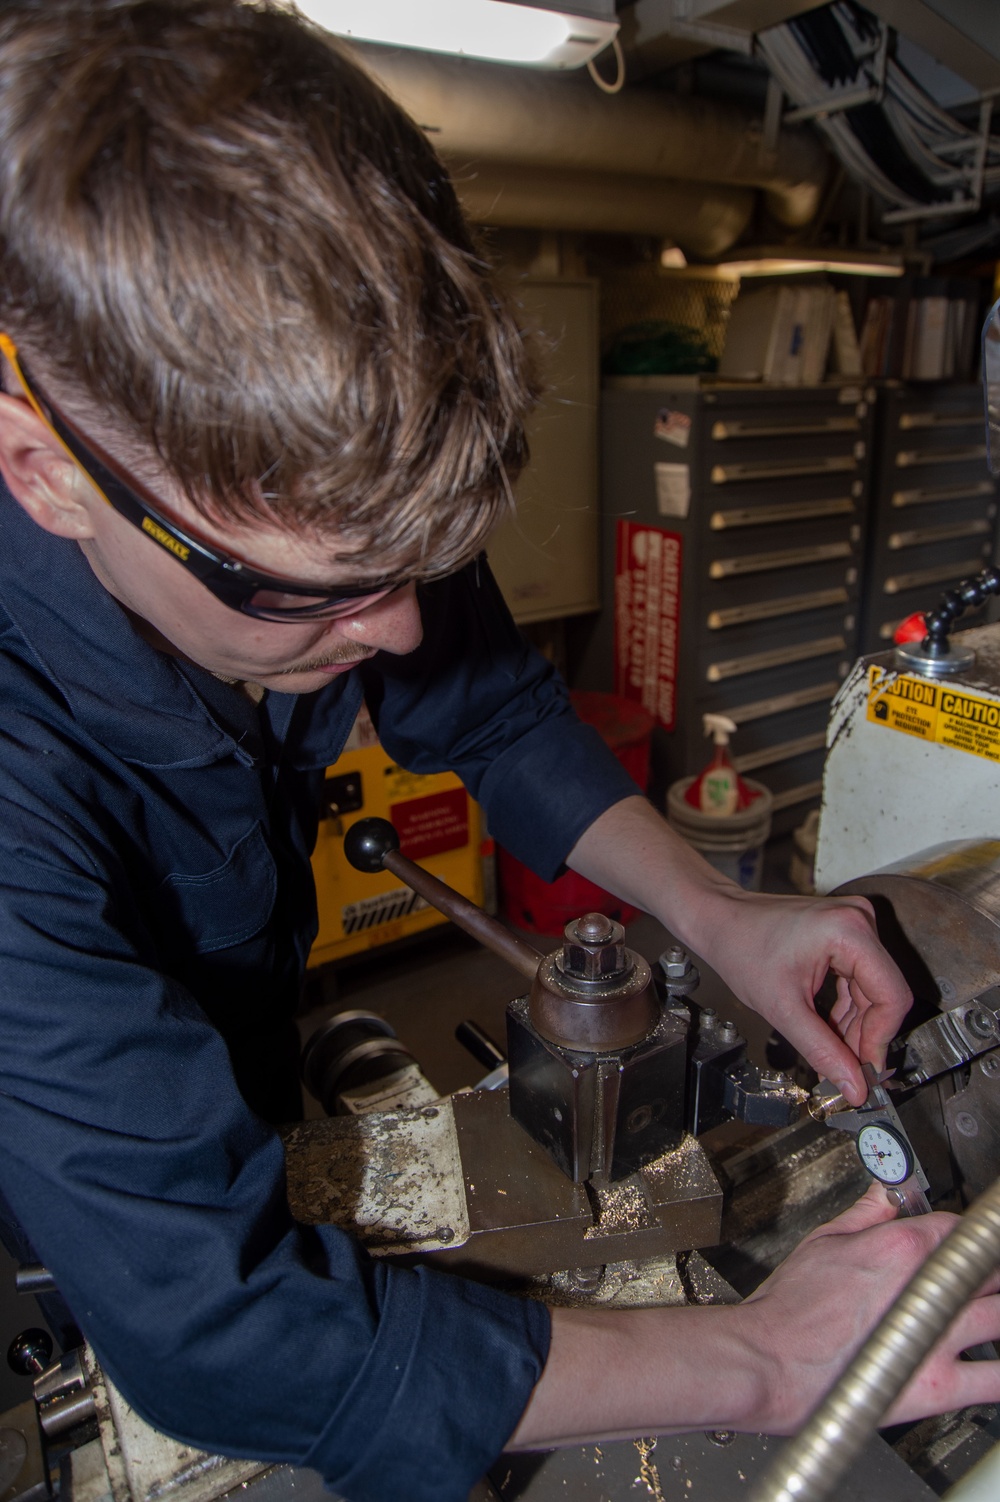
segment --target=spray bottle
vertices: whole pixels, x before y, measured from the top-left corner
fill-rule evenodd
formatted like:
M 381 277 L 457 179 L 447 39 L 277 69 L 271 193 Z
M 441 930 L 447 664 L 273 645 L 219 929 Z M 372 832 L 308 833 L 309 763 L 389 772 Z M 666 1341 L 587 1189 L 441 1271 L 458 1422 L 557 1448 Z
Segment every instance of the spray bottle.
M 729 738 L 738 728 L 728 717 L 707 712 L 703 717 L 704 734 L 714 737 L 714 754 L 712 760 L 693 781 L 684 794 L 685 800 L 703 813 L 723 817 L 733 814 L 747 807 L 758 794 L 745 783 L 732 763 L 728 749 Z

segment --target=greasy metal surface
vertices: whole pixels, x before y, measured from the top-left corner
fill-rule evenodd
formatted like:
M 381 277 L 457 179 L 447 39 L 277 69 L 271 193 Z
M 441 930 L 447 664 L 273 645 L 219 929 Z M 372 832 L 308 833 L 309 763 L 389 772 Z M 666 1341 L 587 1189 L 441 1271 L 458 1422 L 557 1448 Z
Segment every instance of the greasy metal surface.
M 514 1119 L 551 1157 L 559 1169 L 577 1183 L 597 1176 L 616 1181 L 679 1144 L 683 1133 L 687 1061 L 687 1031 L 685 1022 L 669 1011 L 657 1012 L 657 1025 L 636 1044 L 613 1053 L 584 1052 L 561 1047 L 538 1033 L 525 998 L 517 998 L 507 1008 L 507 1044 L 510 1069 L 509 1108 Z
M 902 969 L 916 996 L 943 1009 L 969 1002 L 996 984 L 1000 961 L 1000 841 L 994 840 L 948 842 L 838 887 L 838 894 L 861 894 L 873 901 L 881 939 Z
M 289 1202 L 296 1218 L 308 1223 L 332 1223 L 351 1230 L 371 1251 L 384 1254 L 417 1252 L 465 1240 L 469 1230 L 451 1100 L 418 1108 L 307 1122 L 295 1126 L 285 1136 Z
M 509 1115 L 505 1090 L 455 1095 L 452 1102 L 458 1130 L 469 1217 L 469 1236 L 464 1245 L 438 1251 L 433 1261 L 462 1270 L 524 1275 L 658 1256 L 669 1251 L 711 1245 L 718 1237 L 722 1195 L 704 1152 L 695 1140 L 686 1137 L 678 1149 L 654 1161 L 636 1177 L 595 1193 L 593 1202 L 585 1187 L 569 1180 Z
M 966 1199 L 972 1199 L 984 1191 L 1000 1172 L 1000 1051 L 995 1051 L 977 1060 L 970 1069 L 968 1083 L 944 1103 L 944 1114 L 952 1156 L 956 1165 Z
M 745 1297 L 785 1258 L 808 1232 L 838 1214 L 862 1194 L 870 1180 L 857 1155 L 853 1142 L 827 1130 L 809 1119 L 793 1127 L 768 1135 L 764 1141 L 723 1159 L 719 1174 L 727 1185 L 726 1206 L 723 1218 L 722 1244 L 708 1251 L 705 1256 Z
M 762 1436 L 715 1432 L 608 1443 L 539 1455 L 504 1456 L 489 1474 L 503 1502 L 611 1502 L 631 1502 L 631 1498 L 655 1502 L 737 1502 L 750 1496 L 751 1488 L 785 1441 Z M 881 1438 L 875 1437 L 831 1496 L 831 1502 L 928 1502 L 936 1496 Z
M 966 1063 L 995 1047 L 1000 1041 L 1000 1018 L 994 1008 L 1000 1000 L 995 988 L 975 1002 L 951 1008 L 911 1031 L 907 1039 L 899 1074 L 909 1083 L 925 1082 L 944 1072 Z
M 626 950 L 633 964 L 626 973 L 601 981 L 585 981 L 563 973 L 559 965 L 560 951 L 542 958 L 530 994 L 530 1014 L 533 1025 L 542 1036 L 562 1047 L 584 1050 L 613 1051 L 640 1042 L 657 1025 L 659 1006 L 653 987 L 650 967 L 642 957 Z

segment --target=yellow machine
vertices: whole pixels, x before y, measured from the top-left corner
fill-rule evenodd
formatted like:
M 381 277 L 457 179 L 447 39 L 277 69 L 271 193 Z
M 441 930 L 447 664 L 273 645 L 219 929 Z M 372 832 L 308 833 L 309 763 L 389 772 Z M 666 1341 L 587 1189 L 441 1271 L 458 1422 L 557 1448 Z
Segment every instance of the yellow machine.
M 477 904 L 493 909 L 493 843 L 485 835 L 481 811 L 453 772 L 425 775 L 411 773 L 394 764 L 378 742 L 371 721 L 363 707 L 343 753 L 328 771 L 325 784 L 325 808 L 312 861 L 321 926 L 308 963 L 313 967 L 403 938 L 446 922 L 440 913 L 388 872 L 372 878 L 351 868 L 343 854 L 343 835 L 356 820 L 374 815 L 389 819 L 399 831 L 403 852 Z

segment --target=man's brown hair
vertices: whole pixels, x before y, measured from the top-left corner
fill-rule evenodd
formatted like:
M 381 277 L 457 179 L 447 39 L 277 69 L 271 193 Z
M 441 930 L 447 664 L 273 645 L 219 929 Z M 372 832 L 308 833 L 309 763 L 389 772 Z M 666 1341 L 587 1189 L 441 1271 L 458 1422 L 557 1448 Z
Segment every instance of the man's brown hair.
M 516 321 L 469 236 L 447 175 L 421 132 L 342 50 L 277 0 L 13 0 L 0 9 L 0 318 L 39 370 L 83 392 L 125 437 L 150 445 L 196 507 L 219 520 L 261 518 L 294 528 L 340 531 L 370 574 L 402 569 L 431 576 L 472 556 L 508 505 L 509 482 L 525 461 L 524 418 L 534 398 L 533 372 Z

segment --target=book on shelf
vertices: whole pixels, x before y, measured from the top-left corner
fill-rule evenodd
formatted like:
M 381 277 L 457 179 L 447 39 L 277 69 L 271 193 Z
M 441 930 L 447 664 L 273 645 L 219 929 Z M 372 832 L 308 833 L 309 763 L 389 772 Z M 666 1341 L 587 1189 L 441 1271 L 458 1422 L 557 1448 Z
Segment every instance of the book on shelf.
M 868 299 L 860 340 L 861 369 L 866 377 L 888 377 L 919 381 L 972 380 L 976 369 L 979 311 L 979 288 L 967 279 L 927 278 L 897 287 L 890 293 L 880 293 Z
M 788 286 L 772 285 L 741 292 L 731 311 L 718 374 L 725 379 L 768 382 L 789 385 L 816 384 L 824 379 L 837 311 L 836 293 L 827 285 Z

